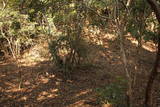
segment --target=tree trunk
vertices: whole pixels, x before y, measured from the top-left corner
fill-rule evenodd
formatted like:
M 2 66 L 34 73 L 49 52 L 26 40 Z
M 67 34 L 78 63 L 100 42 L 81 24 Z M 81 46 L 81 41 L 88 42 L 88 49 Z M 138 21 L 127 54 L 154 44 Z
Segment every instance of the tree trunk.
M 145 107 L 153 107 L 151 105 L 151 101 L 152 89 L 154 81 L 158 73 L 158 68 L 160 60 L 160 39 L 158 42 L 158 49 L 156 58 L 155 62 L 154 67 L 149 77 L 149 81 L 148 81 L 146 90 L 145 103 Z
M 145 98 L 145 103 L 144 101 L 145 107 L 152 107 L 151 102 L 152 89 L 153 85 L 155 79 L 158 74 L 158 68 L 160 60 L 160 37 L 158 37 L 158 46 L 156 58 L 155 62 L 154 67 L 149 77 L 149 78 L 146 89 Z M 160 7 L 158 3 L 154 0 L 146 0 L 149 4 L 156 15 L 157 19 L 160 25 Z

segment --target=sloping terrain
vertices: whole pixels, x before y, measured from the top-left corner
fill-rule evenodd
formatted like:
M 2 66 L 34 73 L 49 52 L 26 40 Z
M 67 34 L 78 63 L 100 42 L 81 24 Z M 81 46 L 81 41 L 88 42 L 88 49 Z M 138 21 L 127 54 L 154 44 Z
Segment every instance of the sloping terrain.
M 49 59 L 49 55 L 45 44 L 38 46 L 31 51 L 28 52 L 23 58 L 19 60 L 17 65 L 16 61 L 8 61 L 0 63 L 0 106 L 9 107 L 19 107 L 23 106 L 28 107 L 39 107 L 43 106 L 50 107 L 99 107 L 102 105 L 98 105 L 96 100 L 97 96 L 96 97 L 95 89 L 105 86 L 115 81 L 117 76 L 122 76 L 120 77 L 126 78 L 126 76 L 121 58 L 121 54 L 118 40 L 112 40 L 107 38 L 103 38 L 103 48 L 97 50 L 99 54 L 96 58 L 96 66 L 86 67 L 78 69 L 72 73 L 69 79 L 64 76 L 53 64 Z M 138 56 L 137 53 L 137 49 L 136 45 L 129 40 L 125 39 L 125 46 L 128 63 L 128 67 L 131 72 L 136 72 L 136 77 L 135 84 L 133 88 L 133 92 L 134 106 L 137 107 L 142 107 L 143 100 L 146 83 L 149 72 L 152 68 L 154 61 L 154 57 L 155 53 L 146 49 L 142 48 Z M 46 51 L 37 53 L 37 49 Z M 43 59 L 38 61 L 38 58 Z M 145 45 L 151 48 L 151 46 Z M 35 59 L 31 57 L 36 57 Z M 43 53 L 43 55 L 40 54 Z

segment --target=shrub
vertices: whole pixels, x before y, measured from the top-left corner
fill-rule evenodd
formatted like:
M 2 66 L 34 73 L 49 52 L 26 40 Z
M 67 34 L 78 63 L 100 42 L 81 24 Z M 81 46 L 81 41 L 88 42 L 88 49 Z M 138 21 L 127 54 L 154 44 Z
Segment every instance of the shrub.
M 36 24 L 35 22 L 31 22 L 28 18 L 28 15 L 22 14 L 18 11 L 16 11 L 10 8 L 8 8 L 0 12 L 0 39 L 4 41 L 3 42 L 7 43 L 8 46 L 5 48 L 9 48 L 9 50 L 10 54 L 14 57 L 16 57 L 20 55 L 20 50 L 21 52 L 22 47 L 27 47 L 31 45 L 33 45 L 34 41 L 33 43 L 34 39 L 31 37 L 34 35 L 36 35 Z M 7 44 L 2 44 L 5 45 Z
M 101 103 L 106 103 L 104 104 L 110 103 L 114 105 L 116 107 L 125 107 L 126 105 L 126 101 L 125 103 L 126 96 L 125 91 L 126 93 L 125 89 L 126 91 L 126 85 L 124 83 L 120 83 L 114 82 L 116 83 L 112 83 L 107 86 L 103 88 L 98 88 L 97 87 L 96 92 L 98 96 L 98 102 Z
M 74 70 L 74 68 L 75 68 L 80 65 L 85 63 L 86 61 L 87 63 L 87 55 L 89 51 L 88 52 L 88 47 L 87 43 L 83 38 L 79 37 L 78 36 L 73 34 L 74 35 L 62 35 L 60 36 L 56 39 L 50 42 L 49 47 L 50 47 L 50 51 L 54 62 L 59 68 L 63 69 L 64 72 L 70 72 Z

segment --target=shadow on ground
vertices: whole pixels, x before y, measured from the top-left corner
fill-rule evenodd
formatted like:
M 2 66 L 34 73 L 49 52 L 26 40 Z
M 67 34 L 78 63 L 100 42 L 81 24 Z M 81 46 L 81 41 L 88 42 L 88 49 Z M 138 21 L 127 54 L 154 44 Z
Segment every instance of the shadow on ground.
M 104 47 L 99 51 L 99 55 L 98 59 L 96 63 L 101 67 L 97 68 L 80 69 L 72 73 L 70 79 L 66 79 L 63 74 L 56 69 L 55 68 L 50 61 L 44 61 L 37 64 L 33 66 L 18 66 L 15 64 L 10 62 L 8 63 L 1 63 L 0 66 L 0 106 L 5 106 L 10 107 L 17 106 L 43 106 L 50 107 L 48 106 L 57 107 L 100 107 L 96 103 L 96 95 L 94 90 L 97 88 L 102 87 L 110 83 L 115 80 L 116 76 L 121 76 L 126 78 L 121 57 L 120 49 L 119 45 L 117 41 L 112 41 L 104 38 L 103 43 L 104 41 Z M 128 64 L 128 68 L 133 72 L 137 72 L 137 78 L 135 83 L 134 92 L 135 107 L 141 107 L 143 101 L 144 89 L 146 84 L 148 73 L 152 67 L 154 61 L 153 59 L 155 53 L 150 52 L 144 49 L 141 49 L 141 52 L 138 56 L 136 53 L 136 47 L 128 40 L 126 40 L 125 49 L 126 49 Z M 18 88 L 21 82 L 21 89 Z

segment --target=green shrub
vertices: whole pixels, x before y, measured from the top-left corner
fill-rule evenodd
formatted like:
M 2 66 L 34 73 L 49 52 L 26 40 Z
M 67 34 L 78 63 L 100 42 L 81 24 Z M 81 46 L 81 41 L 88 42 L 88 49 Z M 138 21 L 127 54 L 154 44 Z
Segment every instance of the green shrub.
M 59 68 L 63 69 L 64 72 L 69 72 L 73 71 L 76 67 L 87 62 L 87 56 L 89 52 L 87 43 L 84 39 L 79 37 L 76 35 L 68 35 L 64 36 L 62 35 L 60 36 L 56 39 L 50 42 L 49 46 L 52 57 L 52 58 L 54 62 Z
M 97 87 L 96 92 L 98 96 L 98 103 L 106 103 L 104 104 L 110 103 L 116 107 L 125 107 L 126 105 L 125 98 L 126 100 L 126 93 L 125 95 L 126 90 L 126 86 L 124 84 L 115 82 L 116 83 L 112 83 L 107 86 L 103 88 L 98 88 Z
M 16 57 L 20 55 L 20 52 L 23 46 L 26 47 L 34 44 L 34 39 L 32 37 L 33 35 L 37 35 L 36 28 L 36 24 L 35 22 L 31 22 L 28 18 L 28 15 L 22 14 L 18 11 L 16 11 L 10 8 L 6 8 L 6 9 L 0 12 L 0 39 L 4 41 L 5 40 L 8 45 L 9 51 L 10 49 L 10 54 L 14 57 Z M 2 44 L 5 45 L 7 44 Z

